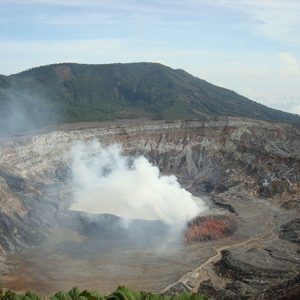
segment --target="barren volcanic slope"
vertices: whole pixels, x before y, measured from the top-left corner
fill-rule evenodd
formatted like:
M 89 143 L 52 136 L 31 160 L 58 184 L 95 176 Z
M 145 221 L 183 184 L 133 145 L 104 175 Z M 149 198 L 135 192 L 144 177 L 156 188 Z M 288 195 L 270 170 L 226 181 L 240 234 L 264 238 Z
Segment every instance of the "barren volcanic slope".
M 272 109 L 248 99 L 230 90 L 218 87 L 193 76 L 182 70 L 169 68 L 160 64 L 148 63 L 115 64 L 103 65 L 87 65 L 67 63 L 40 67 L 9 76 L 0 76 L 0 135 L 18 132 L 55 123 L 67 122 L 98 121 L 146 117 L 152 119 L 203 119 L 213 116 L 237 116 L 265 120 L 273 122 L 284 122 L 300 124 L 299 116 Z M 11 120 L 19 119 L 17 123 Z
M 15 137 L 1 140 L 0 158 L 1 252 L 1 284 L 16 290 L 32 289 L 46 295 L 60 289 L 66 289 L 76 284 L 82 287 L 110 291 L 122 282 L 134 288 L 162 291 L 169 294 L 190 290 L 202 292 L 213 298 L 226 296 L 230 299 L 244 297 L 254 299 L 276 299 L 299 296 L 299 250 L 300 132 L 296 127 L 246 119 L 222 117 L 214 120 L 198 121 L 136 121 L 64 125 L 48 133 Z M 190 222 L 191 229 L 188 241 L 183 238 L 160 249 L 155 247 L 159 240 L 168 240 L 169 229 L 154 221 L 136 220 L 124 231 L 119 225 L 117 217 L 110 215 L 90 215 L 69 210 L 71 202 L 70 149 L 75 141 L 80 140 L 86 143 L 95 139 L 102 144 L 120 143 L 128 155 L 144 155 L 165 174 L 175 174 L 183 186 L 195 196 L 205 198 L 210 207 L 205 216 Z

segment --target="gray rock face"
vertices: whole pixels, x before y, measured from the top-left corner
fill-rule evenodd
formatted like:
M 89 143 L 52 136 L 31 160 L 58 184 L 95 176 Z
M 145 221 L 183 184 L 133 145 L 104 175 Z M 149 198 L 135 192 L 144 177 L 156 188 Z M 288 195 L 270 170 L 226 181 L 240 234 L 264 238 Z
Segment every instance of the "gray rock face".
M 232 239 L 227 242 L 230 246 L 216 255 L 216 259 L 199 271 L 207 280 L 198 280 L 193 289 L 203 291 L 216 298 L 226 290 L 227 300 L 242 295 L 246 298 L 273 297 L 276 289 L 281 293 L 296 294 L 299 283 L 299 252 L 296 248 L 299 243 L 299 221 L 295 216 L 299 215 L 300 191 L 300 133 L 298 129 L 289 125 L 273 124 L 261 121 L 235 118 L 221 118 L 207 121 L 176 121 L 172 122 L 152 121 L 134 121 L 109 123 L 64 125 L 49 132 L 16 137 L 0 141 L 0 251 L 2 255 L 13 253 L 25 247 L 39 244 L 51 229 L 61 226 L 75 226 L 68 210 L 71 201 L 69 181 L 70 150 L 76 141 L 91 141 L 95 139 L 103 144 L 120 143 L 127 154 L 144 155 L 164 173 L 175 174 L 184 187 L 196 195 L 209 194 L 212 199 L 212 205 L 224 210 L 238 218 L 240 228 Z M 171 291 L 181 290 L 181 284 Z
M 300 245 L 300 218 L 297 218 L 281 226 L 281 230 L 279 236 L 282 239 L 287 240 L 293 243 Z
M 299 265 L 300 261 L 299 257 L 299 253 L 289 251 L 288 255 L 286 249 L 283 249 L 274 243 L 267 248 L 262 249 L 252 248 L 242 252 L 241 249 L 232 250 L 223 252 L 221 260 L 215 264 L 215 271 L 224 278 L 228 278 L 225 287 L 226 292 L 230 292 L 238 299 L 239 294 L 251 299 L 281 299 L 285 297 L 299 296 Z M 221 288 L 218 294 L 210 294 L 217 298 L 223 293 Z M 200 285 L 199 291 L 205 290 L 205 286 Z

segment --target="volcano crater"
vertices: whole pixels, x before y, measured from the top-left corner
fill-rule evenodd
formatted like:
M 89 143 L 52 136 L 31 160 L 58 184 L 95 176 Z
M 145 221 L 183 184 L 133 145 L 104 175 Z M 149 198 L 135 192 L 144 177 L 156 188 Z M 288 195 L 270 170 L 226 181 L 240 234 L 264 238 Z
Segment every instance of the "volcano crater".
M 289 231 L 288 225 L 299 216 L 300 160 L 300 131 L 291 125 L 273 124 L 262 121 L 226 117 L 202 121 L 130 121 L 99 123 L 67 124 L 37 133 L 0 140 L 0 183 L 1 229 L 0 250 L 2 259 L 0 264 L 1 284 L 18 291 L 31 290 L 47 295 L 61 289 L 66 290 L 74 285 L 110 292 L 119 284 L 125 284 L 132 288 L 156 291 L 168 290 L 180 283 L 194 291 L 201 290 L 201 283 L 208 279 L 213 286 L 213 292 L 222 294 L 227 284 L 232 294 L 241 295 L 247 290 L 255 300 L 267 290 L 279 288 L 284 282 L 279 277 L 268 278 L 262 269 L 257 268 L 260 264 L 269 270 L 276 270 L 276 262 L 285 260 L 289 269 L 284 280 L 291 280 L 299 274 L 297 244 L 293 240 L 281 238 L 282 227 Z M 121 144 L 125 154 L 134 157 L 142 155 L 159 168 L 162 174 L 175 174 L 182 187 L 194 195 L 204 200 L 209 208 L 206 214 L 190 221 L 186 232 L 181 232 L 181 239 L 169 240 L 170 228 L 164 224 L 154 221 L 134 220 L 125 232 L 118 216 L 106 215 L 90 215 L 69 210 L 72 200 L 72 184 L 69 151 L 76 141 L 88 142 L 97 139 L 102 145 Z M 229 284 L 235 277 L 227 272 L 218 273 L 214 267 L 218 261 L 225 261 L 227 270 L 238 270 L 239 274 L 255 269 L 256 282 L 245 282 L 238 287 Z M 295 287 L 291 285 L 289 290 L 294 291 Z M 269 261 L 266 256 L 273 256 Z M 284 253 L 281 248 L 288 249 Z

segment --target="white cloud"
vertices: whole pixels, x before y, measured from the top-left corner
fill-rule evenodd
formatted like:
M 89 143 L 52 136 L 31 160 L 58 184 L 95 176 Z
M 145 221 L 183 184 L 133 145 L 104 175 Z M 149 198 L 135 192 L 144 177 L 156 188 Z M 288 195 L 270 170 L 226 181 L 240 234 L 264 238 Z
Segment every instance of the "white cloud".
M 230 57 L 220 68 L 220 64 L 209 63 L 200 65 L 195 64 L 189 68 L 192 73 L 211 82 L 224 87 L 234 90 L 240 94 L 258 102 L 273 108 L 297 114 L 300 114 L 299 107 L 300 109 L 300 69 L 299 58 L 295 57 L 288 53 L 284 52 L 273 56 L 268 55 L 252 57 L 254 61 L 247 61 L 240 58 Z
M 282 65 L 282 67 L 281 74 L 285 76 L 300 76 L 300 62 L 297 59 L 297 58 L 288 53 L 284 52 L 283 52 L 279 54 L 278 57 Z M 299 78 L 299 84 L 300 82 L 300 77 Z
M 289 92 L 288 88 L 283 87 L 287 85 L 284 83 L 280 88 L 276 89 L 276 88 L 272 89 L 272 88 L 259 89 L 254 86 L 239 90 L 241 91 L 239 92 L 250 98 L 270 107 L 277 109 L 295 114 L 300 114 L 300 90 L 293 92 Z M 274 85 L 279 84 L 275 79 L 273 82 Z
M 249 17 L 248 22 L 254 32 L 265 37 L 292 43 L 299 44 L 300 20 L 300 0 L 245 0 L 241 1 L 233 0 L 218 0 L 212 1 L 204 0 L 200 0 L 200 3 L 204 1 L 214 5 L 220 6 L 224 8 L 237 10 Z M 199 0 L 194 0 L 194 2 L 199 2 Z

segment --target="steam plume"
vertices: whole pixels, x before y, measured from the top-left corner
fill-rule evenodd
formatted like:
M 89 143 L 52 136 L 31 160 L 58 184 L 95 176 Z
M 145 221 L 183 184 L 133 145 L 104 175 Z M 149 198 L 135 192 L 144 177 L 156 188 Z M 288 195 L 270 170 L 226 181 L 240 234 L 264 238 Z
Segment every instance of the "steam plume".
M 72 152 L 72 168 L 74 184 L 74 202 L 70 208 L 74 210 L 97 214 L 107 213 L 131 219 L 159 220 L 168 224 L 181 226 L 207 208 L 203 201 L 195 202 L 191 193 L 182 188 L 178 182 L 175 176 L 161 176 L 158 167 L 154 166 L 143 156 L 135 157 L 129 157 L 122 155 L 120 146 L 115 144 L 104 148 L 96 140 L 91 143 L 87 144 L 80 143 L 73 147 Z

